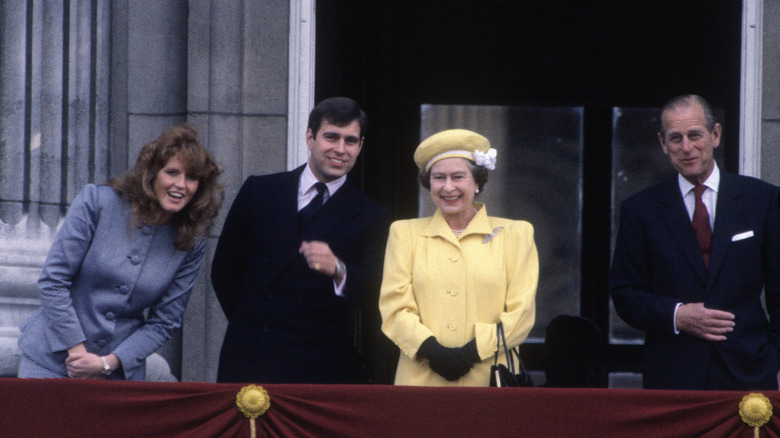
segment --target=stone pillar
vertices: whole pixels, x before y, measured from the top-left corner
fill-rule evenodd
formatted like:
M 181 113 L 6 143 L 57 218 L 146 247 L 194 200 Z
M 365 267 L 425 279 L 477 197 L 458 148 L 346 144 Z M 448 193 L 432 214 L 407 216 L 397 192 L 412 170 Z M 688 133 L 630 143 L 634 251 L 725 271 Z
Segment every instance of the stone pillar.
M 214 381 L 216 377 L 218 356 L 227 323 L 209 283 L 211 256 L 225 216 L 241 184 L 249 175 L 285 171 L 287 161 L 288 63 L 288 48 L 290 5 L 287 0 L 249 1 L 229 1 L 189 0 L 189 11 L 187 120 L 199 127 L 204 142 L 224 168 L 223 183 L 227 184 L 225 203 L 212 231 L 209 256 L 201 270 L 199 281 L 191 297 L 185 317 L 182 359 L 182 379 L 193 381 Z
M 762 65 L 763 69 L 762 92 L 762 129 L 761 161 L 762 167 L 761 171 L 762 179 L 780 186 L 780 139 L 780 52 L 778 48 L 780 44 L 780 0 L 763 0 L 763 50 Z
M 186 121 L 187 79 L 187 2 L 180 0 L 73 0 L 66 2 L 55 0 L 3 0 L 0 4 L 0 151 L 0 348 L 12 349 L 18 334 L 17 326 L 39 307 L 36 281 L 52 240 L 73 198 L 86 183 L 103 183 L 132 166 L 141 147 L 170 126 Z M 180 376 L 181 336 L 160 350 Z M 0 360 L 0 375 L 14 375 L 17 361 Z
M 241 183 L 248 175 L 280 171 L 287 167 L 289 0 L 250 1 L 176 0 L 1 0 L 0 5 L 0 216 L 0 356 L 0 375 L 14 375 L 19 354 L 14 350 L 19 324 L 39 307 L 36 282 L 50 244 L 73 196 L 88 182 L 102 183 L 132 167 L 140 148 L 169 126 L 189 120 L 199 128 L 201 141 L 225 167 L 224 182 L 228 185 L 225 205 L 213 229 L 208 254 L 212 253 L 224 217 Z M 211 290 L 209 278 L 210 256 L 205 263 L 187 312 L 182 333 L 160 350 L 177 376 L 189 380 L 214 380 L 225 320 Z
M 108 167 L 108 77 L 110 29 L 110 2 L 103 1 L 74 0 L 70 2 L 48 1 L 3 0 L 0 4 L 0 137 L 0 329 L 1 345 L 12 346 L 18 333 L 16 327 L 39 307 L 36 281 L 50 244 L 69 204 L 85 183 L 106 180 Z M 17 361 L 3 361 L 0 375 L 15 375 Z
M 186 121 L 187 91 L 187 73 L 188 3 L 182 0 L 113 0 L 111 85 L 112 89 L 111 116 L 111 145 L 112 159 L 110 165 L 112 176 L 117 176 L 134 165 L 141 148 L 169 127 Z M 168 361 L 175 376 L 181 379 L 181 330 L 158 351 Z M 202 133 L 199 140 L 207 147 Z

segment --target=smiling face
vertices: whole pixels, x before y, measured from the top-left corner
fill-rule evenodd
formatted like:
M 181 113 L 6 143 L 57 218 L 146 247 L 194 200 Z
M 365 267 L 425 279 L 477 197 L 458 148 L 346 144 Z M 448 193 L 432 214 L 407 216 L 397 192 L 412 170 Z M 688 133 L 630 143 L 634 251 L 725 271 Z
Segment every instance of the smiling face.
M 712 174 L 715 164 L 713 156 L 714 150 L 719 145 L 721 130 L 720 124 L 715 124 L 711 133 L 707 128 L 707 121 L 702 106 L 695 102 L 686 105 L 678 106 L 663 112 L 662 117 L 664 132 L 658 134 L 664 153 L 669 157 L 672 164 L 679 174 L 695 185 L 702 183 Z
M 187 173 L 187 168 L 179 159 L 179 155 L 174 155 L 157 174 L 153 182 L 154 192 L 159 203 L 163 211 L 155 223 L 161 225 L 168 223 L 173 215 L 183 209 L 191 200 L 198 189 L 199 181 L 197 177 Z
M 320 182 L 329 182 L 346 175 L 353 167 L 362 147 L 363 142 L 360 126 L 357 120 L 353 121 L 349 124 L 344 126 L 337 126 L 323 120 L 315 137 L 311 129 L 307 130 L 307 145 L 311 153 L 309 160 L 309 166 L 312 172 Z
M 439 208 L 450 225 L 456 227 L 465 226 L 470 221 L 474 214 L 473 199 L 478 187 L 465 158 L 443 158 L 437 162 L 430 168 L 430 191 L 433 202 Z

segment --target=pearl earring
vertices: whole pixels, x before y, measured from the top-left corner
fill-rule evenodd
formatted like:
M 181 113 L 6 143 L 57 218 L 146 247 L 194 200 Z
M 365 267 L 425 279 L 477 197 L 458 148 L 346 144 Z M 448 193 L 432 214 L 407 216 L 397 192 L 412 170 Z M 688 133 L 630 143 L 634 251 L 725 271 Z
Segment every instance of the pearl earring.
M 479 189 L 477 188 L 475 193 L 478 194 L 479 194 Z

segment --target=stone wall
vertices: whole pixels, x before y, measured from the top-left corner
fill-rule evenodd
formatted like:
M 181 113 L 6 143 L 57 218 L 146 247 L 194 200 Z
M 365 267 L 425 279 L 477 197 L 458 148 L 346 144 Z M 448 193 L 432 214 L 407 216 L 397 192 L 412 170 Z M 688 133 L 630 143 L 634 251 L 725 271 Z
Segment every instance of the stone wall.
M 187 108 L 188 120 L 200 127 L 202 139 L 225 169 L 223 182 L 227 184 L 225 201 L 219 219 L 214 225 L 208 255 L 200 274 L 198 284 L 191 297 L 185 317 L 182 362 L 182 379 L 192 381 L 215 381 L 218 357 L 226 325 L 226 321 L 210 286 L 210 266 L 214 247 L 225 216 L 241 184 L 249 175 L 278 172 L 286 169 L 287 159 L 288 66 L 289 2 L 276 0 L 252 1 L 217 1 L 193 0 L 189 2 L 188 75 L 188 91 Z
M 763 67 L 762 94 L 762 117 L 761 176 L 764 180 L 780 186 L 780 32 L 780 0 L 764 0 L 763 9 L 763 52 L 762 63 Z
M 290 5 L 288 1 L 130 0 L 87 0 L 55 1 L 1 0 L 0 5 L 0 229 L 0 358 L 0 375 L 15 375 L 19 354 L 14 348 L 19 324 L 39 307 L 36 281 L 51 242 L 70 202 L 86 182 L 102 183 L 131 167 L 141 147 L 169 126 L 188 120 L 199 128 L 201 141 L 225 167 L 226 204 L 208 242 L 210 255 L 228 207 L 243 180 L 250 174 L 284 171 L 287 158 L 288 45 Z M 176 376 L 185 380 L 214 380 L 225 320 L 211 290 L 209 278 L 210 256 L 203 267 L 199 283 L 193 292 L 181 332 L 160 350 Z
M 19 324 L 38 308 L 37 278 L 51 242 L 69 203 L 85 183 L 106 180 L 109 170 L 109 90 L 108 81 L 110 32 L 99 31 L 110 28 L 110 7 L 105 3 L 71 2 L 67 11 L 64 2 L 4 0 L 0 4 L 0 157 L 0 335 L 3 345 L 12 345 Z M 15 374 L 14 362 L 3 364 L 2 375 Z

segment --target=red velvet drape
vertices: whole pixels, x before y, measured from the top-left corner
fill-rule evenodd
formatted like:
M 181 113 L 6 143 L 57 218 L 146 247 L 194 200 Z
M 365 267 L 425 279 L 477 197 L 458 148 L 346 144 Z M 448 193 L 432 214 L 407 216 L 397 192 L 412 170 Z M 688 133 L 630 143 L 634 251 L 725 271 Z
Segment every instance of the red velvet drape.
M 651 437 L 753 437 L 753 429 L 742 422 L 738 413 L 740 400 L 749 392 L 714 392 L 595 389 L 508 388 L 433 388 L 378 386 L 300 385 L 262 385 L 271 398 L 271 409 L 256 420 L 258 437 Z M 250 437 L 250 424 L 236 406 L 236 396 L 244 384 L 112 382 L 59 379 L 0 379 L 0 437 Z M 775 415 L 761 430 L 761 437 L 780 437 L 780 419 Z M 764 391 L 776 411 L 780 403 L 780 392 Z

